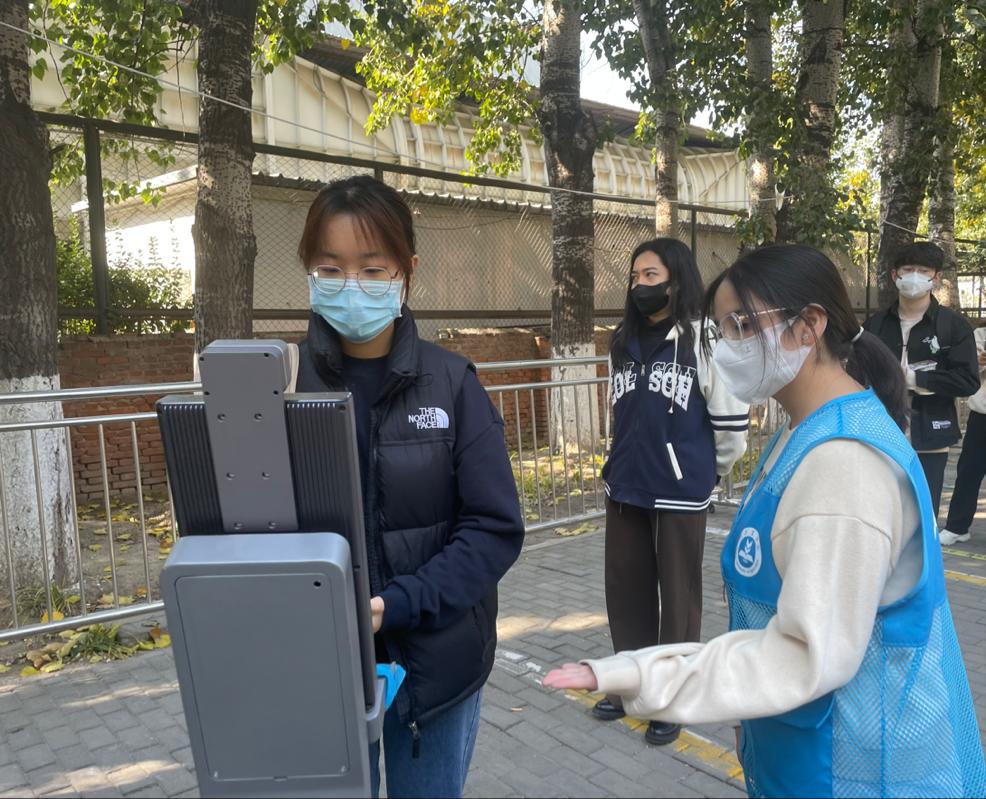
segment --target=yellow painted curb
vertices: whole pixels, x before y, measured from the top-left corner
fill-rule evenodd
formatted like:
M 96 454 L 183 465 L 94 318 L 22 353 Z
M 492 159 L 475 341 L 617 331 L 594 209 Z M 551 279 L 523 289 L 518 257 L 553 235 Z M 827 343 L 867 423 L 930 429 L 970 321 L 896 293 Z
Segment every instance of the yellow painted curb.
M 743 780 L 743 770 L 732 749 L 724 748 L 713 742 L 683 729 L 678 739 L 670 745 L 673 750 L 693 757 L 714 769 L 725 777 Z M 569 689 L 565 691 L 568 696 L 586 707 L 593 707 L 604 695 Z M 624 726 L 641 734 L 646 730 L 648 722 L 625 717 L 619 721 Z
M 947 570 L 945 570 L 945 575 L 947 579 L 965 582 L 982 587 L 986 587 L 986 577 Z
M 986 554 L 965 551 L 948 547 L 942 547 L 942 552 L 954 556 L 978 560 L 986 560 Z

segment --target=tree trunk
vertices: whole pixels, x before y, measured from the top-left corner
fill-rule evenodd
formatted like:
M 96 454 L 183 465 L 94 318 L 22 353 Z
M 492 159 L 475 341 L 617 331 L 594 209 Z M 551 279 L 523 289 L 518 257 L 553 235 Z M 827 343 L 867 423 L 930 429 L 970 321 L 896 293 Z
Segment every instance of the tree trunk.
M 652 103 L 656 127 L 655 151 L 656 181 L 655 229 L 658 236 L 677 237 L 679 233 L 678 218 L 678 145 L 681 123 L 677 94 L 677 80 L 674 49 L 669 28 L 667 2 L 663 0 L 632 0 L 638 24 L 650 83 Z
M 948 114 L 947 119 L 942 120 L 942 127 L 937 138 L 930 182 L 928 215 L 930 240 L 941 248 L 944 254 L 944 266 L 941 286 L 935 293 L 938 300 L 943 304 L 959 310 L 961 301 L 959 288 L 957 256 L 955 238 L 955 210 L 956 200 L 955 177 L 955 127 L 953 123 L 953 96 L 950 88 L 958 78 L 955 72 L 954 49 L 950 46 L 943 46 L 940 73 L 940 108 Z
M 773 127 L 769 115 L 757 112 L 762 103 L 756 101 L 766 98 L 772 93 L 773 69 L 770 7 L 760 0 L 751 0 L 745 7 L 745 36 L 747 68 L 751 100 L 746 127 L 752 146 L 747 166 L 747 181 L 751 204 L 750 217 L 752 240 L 759 244 L 769 243 L 775 240 L 777 227 L 776 188 L 774 178 L 772 139 Z
M 935 120 L 938 108 L 944 9 L 940 9 L 939 0 L 910 0 L 906 11 L 900 14 L 894 33 L 894 43 L 903 56 L 888 76 L 888 85 L 906 87 L 885 120 L 881 141 L 881 224 L 877 263 L 880 307 L 886 307 L 896 299 L 896 291 L 888 276 L 896 252 L 913 241 L 930 174 L 932 159 L 927 156 L 934 150 Z
M 799 157 L 788 181 L 788 194 L 777 216 L 777 238 L 781 241 L 797 241 L 806 237 L 801 231 L 802 220 L 823 219 L 831 212 L 834 199 L 831 180 L 832 166 L 831 154 L 837 121 L 836 101 L 840 79 L 845 22 L 845 0 L 802 0 L 802 34 L 800 42 L 800 71 L 796 91 L 796 104 L 798 111 L 795 121 L 798 133 Z
M 0 306 L 0 393 L 59 389 L 57 361 L 57 276 L 55 238 L 48 182 L 51 168 L 48 131 L 31 108 L 28 40 L 24 35 L 0 26 L 0 176 L 0 208 L 0 281 L 5 295 Z M 0 607 L 6 605 L 11 582 L 20 590 L 34 591 L 45 586 L 45 577 L 65 589 L 79 577 L 72 554 L 75 521 L 71 511 L 71 479 L 64 429 L 31 432 L 0 432 Z M 61 403 L 0 404 L 0 423 L 48 421 L 62 419 Z M 29 25 L 27 0 L 0 0 L 0 20 L 23 29 Z M 21 624 L 38 622 L 37 616 L 17 619 Z
M 254 155 L 250 113 L 211 99 L 202 98 L 199 117 L 198 192 L 193 230 L 196 262 L 195 297 L 195 341 L 198 352 L 216 338 L 252 338 L 253 283 L 256 248 L 252 215 L 251 177 Z M 198 54 L 198 79 L 201 92 L 249 108 L 252 101 L 251 60 L 257 0 L 202 0 Z
M 945 257 L 941 288 L 935 294 L 942 304 L 959 309 L 960 301 L 955 235 L 955 206 L 956 202 L 954 140 L 949 132 L 940 138 L 936 145 L 933 171 L 931 179 L 928 214 L 929 224 L 929 239 L 943 250 Z
M 544 5 L 539 120 L 543 138 L 552 202 L 552 294 L 551 345 L 553 358 L 594 357 L 594 226 L 592 198 L 554 188 L 592 193 L 594 184 L 593 158 L 597 141 L 597 129 L 593 118 L 583 110 L 580 99 L 581 3 L 577 0 L 546 0 Z M 589 415 L 595 392 L 583 386 L 552 390 L 553 443 L 577 441 L 582 447 L 588 444 L 593 431 Z M 596 368 L 589 366 L 553 369 L 553 380 L 592 379 Z

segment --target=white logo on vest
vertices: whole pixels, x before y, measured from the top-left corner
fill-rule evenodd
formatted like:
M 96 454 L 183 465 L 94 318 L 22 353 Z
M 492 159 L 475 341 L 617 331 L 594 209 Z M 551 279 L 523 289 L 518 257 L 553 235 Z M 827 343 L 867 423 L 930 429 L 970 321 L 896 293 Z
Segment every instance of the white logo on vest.
M 745 528 L 741 533 L 737 545 L 734 564 L 737 572 L 746 577 L 752 577 L 758 573 L 762 564 L 762 552 L 759 532 L 753 528 Z
M 418 430 L 431 429 L 449 429 L 449 417 L 446 411 L 437 407 L 421 407 L 418 414 L 408 414 L 408 422 L 416 425 Z

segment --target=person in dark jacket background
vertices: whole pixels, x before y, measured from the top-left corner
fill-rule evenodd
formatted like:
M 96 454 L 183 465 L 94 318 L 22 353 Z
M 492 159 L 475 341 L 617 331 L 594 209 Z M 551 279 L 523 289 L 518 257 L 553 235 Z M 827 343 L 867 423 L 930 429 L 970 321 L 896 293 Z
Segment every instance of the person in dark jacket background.
M 728 393 L 701 341 L 711 333 L 698 322 L 703 289 L 701 278 L 689 247 L 673 238 L 657 238 L 640 244 L 631 256 L 624 318 L 612 337 L 610 361 L 613 441 L 603 472 L 606 489 L 605 581 L 607 612 L 615 651 L 699 640 L 702 611 L 702 569 L 707 510 L 718 478 L 727 475 L 745 450 L 750 407 Z M 679 736 L 680 726 L 652 720 L 644 736 L 653 745 L 669 744 Z M 611 695 L 597 702 L 593 714 L 606 721 L 624 716 L 619 698 Z
M 890 275 L 898 289 L 899 299 L 887 309 L 871 316 L 864 324 L 864 329 L 878 336 L 901 362 L 911 399 L 910 440 L 920 459 L 931 491 L 933 506 L 936 516 L 939 509 L 949 448 L 961 438 L 956 402 L 957 398 L 970 396 L 978 390 L 980 383 L 976 346 L 971 325 L 958 313 L 940 305 L 931 292 L 940 281 L 944 257 L 940 248 L 928 242 L 918 242 L 905 247 L 895 256 Z
M 467 359 L 420 339 L 406 302 L 417 259 L 411 211 L 397 191 L 366 175 L 330 183 L 318 194 L 309 211 L 298 253 L 308 275 L 312 311 L 307 336 L 300 346 L 296 391 L 348 390 L 353 393 L 366 527 L 371 603 L 378 661 L 398 661 L 408 675 L 385 719 L 383 737 L 389 797 L 461 797 L 478 729 L 482 687 L 491 672 L 496 644 L 497 584 L 519 555 L 525 532 L 500 418 Z M 379 794 L 379 743 L 370 750 L 374 795 Z

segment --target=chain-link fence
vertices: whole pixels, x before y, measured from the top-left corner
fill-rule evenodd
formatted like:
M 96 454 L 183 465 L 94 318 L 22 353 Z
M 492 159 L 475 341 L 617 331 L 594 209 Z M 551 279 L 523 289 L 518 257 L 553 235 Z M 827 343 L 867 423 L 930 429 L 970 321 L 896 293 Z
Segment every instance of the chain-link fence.
M 319 188 L 327 182 L 358 174 L 372 174 L 401 191 L 413 210 L 421 262 L 412 288 L 413 303 L 423 336 L 434 339 L 446 328 L 548 325 L 551 299 L 551 211 L 549 190 L 543 186 L 466 176 L 258 144 L 254 168 L 253 211 L 257 250 L 254 278 L 255 332 L 262 335 L 302 331 L 308 308 L 307 286 L 296 253 L 307 209 Z M 188 326 L 195 265 L 192 231 L 196 196 L 196 136 L 46 115 L 61 165 L 52 196 L 58 239 L 82 245 L 76 261 L 89 264 L 97 279 L 64 283 L 60 301 L 64 332 L 94 332 L 99 314 L 100 248 L 91 246 L 102 238 L 111 285 L 105 301 L 112 329 L 148 333 L 167 322 Z M 639 242 L 653 235 L 653 204 L 636 198 L 595 195 L 595 305 L 599 324 L 614 324 L 624 303 L 629 254 Z M 709 281 L 736 257 L 735 211 L 682 205 L 679 237 L 692 246 L 704 278 Z M 124 297 L 111 279 L 127 268 L 178 270 L 165 290 L 147 298 L 152 307 L 140 307 L 140 297 Z M 102 176 L 104 210 L 90 208 L 101 196 L 85 188 L 95 158 Z M 100 126 L 98 147 L 83 135 L 83 127 Z M 155 319 L 158 326 L 141 330 L 123 321 Z
M 967 314 L 982 321 L 986 310 L 986 249 L 982 246 L 971 246 L 967 244 L 957 248 L 957 276 L 960 304 Z
M 447 328 L 547 326 L 550 318 L 552 240 L 550 194 L 546 186 L 464 176 L 402 165 L 257 144 L 254 165 L 253 211 L 257 250 L 254 277 L 254 330 L 258 334 L 301 332 L 307 315 L 308 291 L 296 253 L 307 209 L 319 188 L 328 182 L 358 174 L 372 174 L 401 191 L 414 212 L 421 263 L 413 284 L 413 303 L 423 336 L 436 339 Z M 63 332 L 98 331 L 100 248 L 92 243 L 103 240 L 109 288 L 105 296 L 106 332 L 161 332 L 190 326 L 195 267 L 192 226 L 196 209 L 196 135 L 44 114 L 50 128 L 58 178 L 51 190 L 61 262 L 74 260 L 75 276 L 62 281 L 60 301 Z M 594 197 L 595 245 L 595 306 L 598 324 L 615 324 L 624 301 L 629 254 L 639 242 L 653 235 L 653 205 L 644 199 L 599 194 Z M 679 237 L 691 246 L 706 283 L 731 264 L 740 249 L 734 226 L 740 211 L 682 204 Z M 829 253 L 840 269 L 861 318 L 877 309 L 876 234 L 857 232 L 848 250 Z M 960 284 L 965 306 L 973 315 L 986 301 L 986 280 L 973 252 L 960 252 Z M 143 290 L 132 287 L 125 280 L 127 269 L 144 273 Z M 103 192 L 87 192 L 87 180 L 95 174 L 102 176 Z M 99 126 L 97 145 L 82 130 Z M 87 268 L 98 277 L 84 281 L 80 275 Z M 89 201 L 104 204 L 94 214 Z

